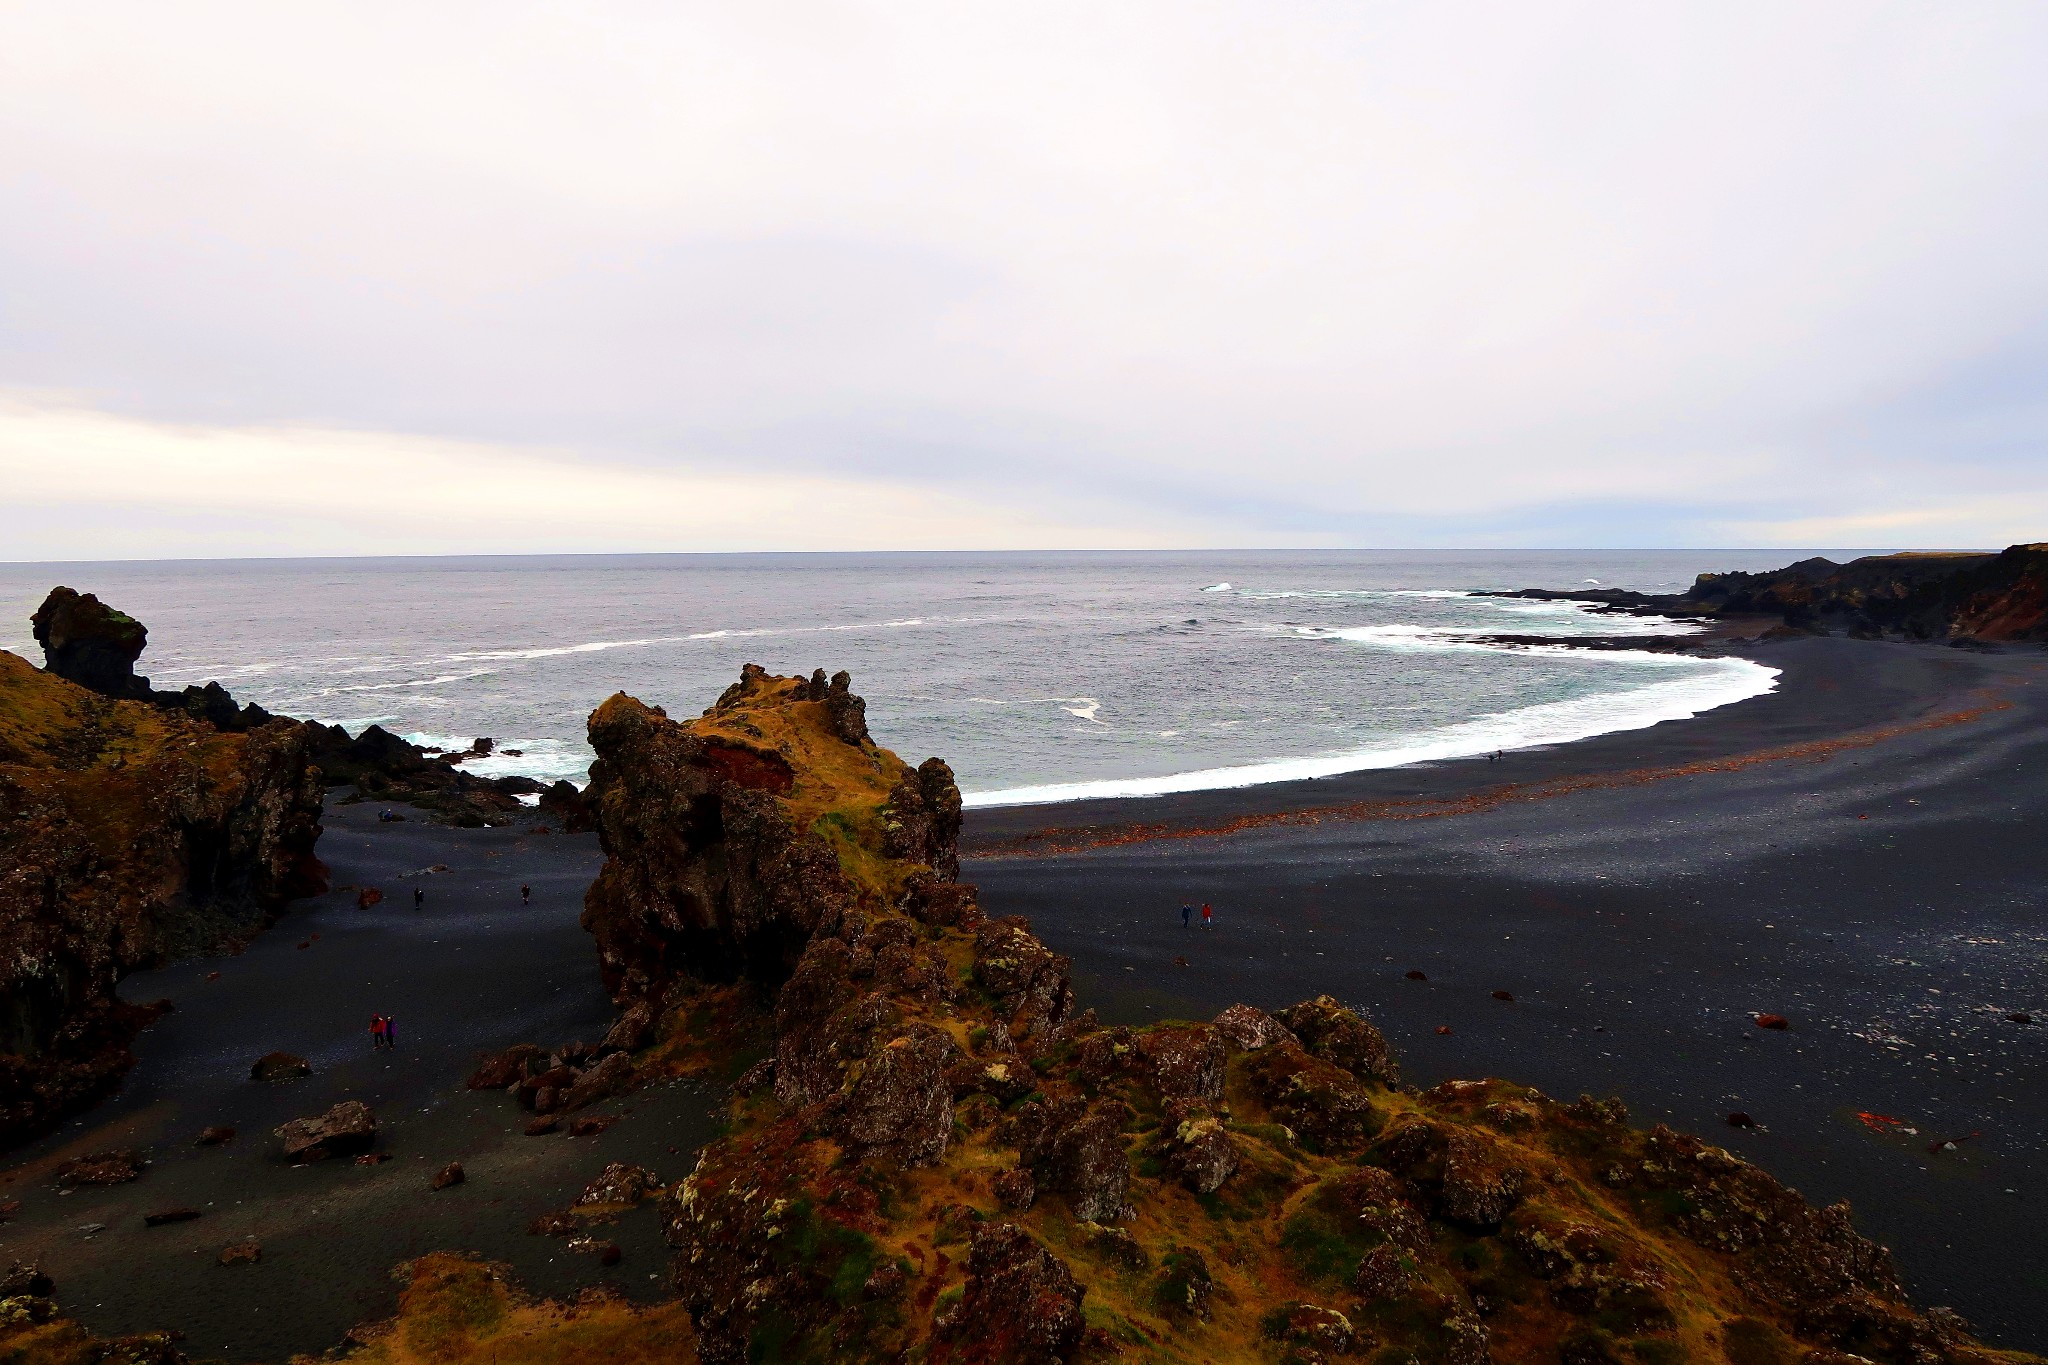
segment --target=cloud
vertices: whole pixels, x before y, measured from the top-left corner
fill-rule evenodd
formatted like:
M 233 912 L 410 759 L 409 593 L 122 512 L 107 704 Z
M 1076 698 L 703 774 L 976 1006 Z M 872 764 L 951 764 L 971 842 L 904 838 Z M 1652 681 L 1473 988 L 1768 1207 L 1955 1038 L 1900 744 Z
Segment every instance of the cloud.
M 963 542 L 1000 548 L 1159 544 L 1160 529 L 1069 516 L 1056 520 L 931 489 L 809 474 L 700 473 L 579 461 L 572 454 L 394 434 L 299 427 L 230 428 L 160 423 L 19 400 L 0 402 L 0 543 L 13 560 L 155 558 L 279 555 L 580 552 L 628 546 L 658 551 L 834 550 L 858 548 L 943 549 Z M 1216 528 L 1182 525 L 1180 537 L 1201 539 Z
M 1060 544 L 1117 534 L 1123 542 L 1532 543 L 1559 533 L 1614 544 L 1911 515 L 1965 483 L 2000 495 L 1939 525 L 2016 535 L 2048 486 L 2038 364 L 2048 312 L 2048 180 L 2047 10 L 2032 4 L 1411 5 L 780 3 L 755 4 L 135 5 L 0 10 L 0 385 L 172 429 L 362 431 L 575 464 L 600 488 L 638 479 L 832 482 L 1003 510 L 994 522 L 965 514 L 945 543 L 974 546 L 1007 516 Z M 250 509 L 206 522 L 208 544 L 277 540 Z M 759 501 L 762 533 L 812 544 L 817 528 Z M 649 548 L 626 516 L 608 548 Z

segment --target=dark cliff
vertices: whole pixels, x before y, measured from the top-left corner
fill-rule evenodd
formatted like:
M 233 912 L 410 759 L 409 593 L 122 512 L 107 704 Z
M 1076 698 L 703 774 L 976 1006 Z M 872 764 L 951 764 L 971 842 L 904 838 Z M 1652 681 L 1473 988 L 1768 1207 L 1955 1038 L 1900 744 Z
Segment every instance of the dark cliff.
M 1453 1082 L 1421 1094 L 1404 1085 L 1377 1029 L 1327 997 L 1272 1013 L 1236 1005 L 1212 1021 L 1109 1028 L 1076 1007 L 1067 963 L 1017 919 L 987 919 L 955 869 L 959 795 L 942 763 L 913 768 L 873 744 L 845 678 L 773 678 L 752 667 L 712 710 L 686 723 L 620 695 L 593 713 L 594 809 L 609 861 L 585 903 L 607 980 L 620 1002 L 672 1050 L 706 991 L 755 990 L 773 1012 L 773 1052 L 735 1084 L 731 1123 L 664 1205 L 679 1292 L 703 1360 L 1067 1361 L 1112 1359 L 1323 1361 L 1340 1355 L 1472 1365 L 1489 1360 L 1967 1363 L 2015 1358 L 1980 1347 L 1953 1315 L 1910 1307 L 1885 1252 L 1854 1232 L 1846 1205 L 1817 1211 L 1762 1171 L 1696 1137 L 1630 1128 L 1618 1102 L 1561 1102 L 1504 1081 Z
M 1913 553 L 1866 557 L 1843 564 L 1817 557 L 1767 572 L 1705 573 L 1682 595 L 1650 595 L 1621 590 L 1527 590 L 1507 596 L 1594 601 L 1627 610 L 1710 617 L 1771 616 L 1796 629 L 1833 631 L 1871 638 L 2005 642 L 2048 642 L 2048 544 L 2023 544 L 1992 554 Z
M 408 803 L 447 823 L 468 826 L 509 823 L 525 811 L 521 796 L 539 796 L 541 809 L 570 829 L 587 828 L 587 815 L 579 793 L 565 781 L 549 787 L 525 776 L 486 778 L 461 770 L 462 760 L 490 753 L 491 740 L 479 738 L 465 754 L 431 753 L 373 724 L 353 737 L 340 727 L 306 720 L 304 741 L 327 786 L 353 786 L 359 799 Z M 239 704 L 216 680 L 172 692 L 156 689 L 133 669 L 147 645 L 148 630 L 141 622 L 85 593 L 60 585 L 52 589 L 32 619 L 35 638 L 44 650 L 46 671 L 109 698 L 144 702 L 229 733 L 246 733 L 269 724 L 277 718 L 257 704 Z
M 291 721 L 274 721 L 234 734 L 141 700 L 114 700 L 0 652 L 0 1145 L 24 1139 L 105 1090 L 132 1061 L 127 1045 L 149 1012 L 120 1003 L 115 985 L 130 970 L 245 936 L 262 927 L 287 899 L 324 890 L 324 870 L 314 857 L 322 799 L 303 730 Z M 104 670 L 107 660 L 88 651 L 68 658 Z

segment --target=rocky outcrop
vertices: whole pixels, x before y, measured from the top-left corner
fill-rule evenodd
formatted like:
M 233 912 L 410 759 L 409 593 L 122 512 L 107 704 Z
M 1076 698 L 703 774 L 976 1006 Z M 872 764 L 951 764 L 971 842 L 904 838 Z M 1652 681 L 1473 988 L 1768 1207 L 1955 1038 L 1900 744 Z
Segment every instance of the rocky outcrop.
M 1790 630 L 1844 633 L 1858 637 L 1977 642 L 2048 642 L 2048 544 L 2020 544 L 1998 553 L 1911 553 L 1864 557 L 1843 565 L 1819 556 L 1766 572 L 1703 573 L 1684 595 L 1657 595 L 1610 589 L 1528 590 L 1500 595 L 1556 600 L 1595 601 L 1618 610 L 1690 617 L 1776 617 Z
M 116 700 L 0 652 L 0 1146 L 21 1140 L 103 1093 L 133 1061 L 127 1044 L 153 1012 L 121 1003 L 114 987 L 129 972 L 260 931 L 288 899 L 325 890 L 325 870 L 314 856 L 322 797 L 301 727 L 278 720 L 233 734 L 141 700 Z M 84 597 L 39 615 L 38 628 L 67 667 L 90 677 L 133 662 L 125 639 L 140 647 L 140 627 Z
M 146 645 L 147 631 L 140 621 L 101 603 L 96 596 L 61 586 L 53 589 L 31 619 L 34 638 L 45 653 L 47 670 L 70 682 L 110 697 L 146 700 L 151 696 L 147 678 L 136 677 L 133 667 Z
M 423 749 L 373 724 L 352 738 L 342 727 L 303 721 L 308 754 L 328 786 L 352 786 L 357 799 L 402 802 L 425 810 L 448 823 L 469 827 L 507 823 L 526 813 L 520 797 L 538 795 L 549 812 L 569 829 L 588 828 L 577 789 L 565 782 L 549 786 L 522 776 L 487 778 L 460 771 L 460 762 L 492 753 L 493 740 L 476 738 L 467 750 L 453 754 Z M 35 637 L 44 650 L 46 671 L 109 698 L 145 702 L 227 733 L 247 733 L 272 723 L 277 718 L 257 704 L 240 705 L 216 680 L 172 692 L 157 690 L 133 670 L 148 641 L 144 624 L 87 594 L 61 586 L 53 589 L 32 619 Z
M 662 1204 L 677 1279 L 704 1361 L 867 1359 L 1030 1362 L 1100 1359 L 1165 1339 L 1189 1359 L 1584 1359 L 1721 1359 L 1717 1323 L 1751 1321 L 1769 1359 L 1990 1362 L 1952 1317 L 1910 1308 L 1882 1251 L 1853 1232 L 1844 1209 L 1815 1211 L 1764 1173 L 1696 1139 L 1630 1129 L 1617 1103 L 1562 1103 L 1505 1082 L 1453 1082 L 1422 1095 L 1403 1085 L 1384 1037 L 1360 1014 L 1325 996 L 1271 1014 L 1238 1004 L 1213 1022 L 1107 1028 L 1074 1007 L 1069 965 L 1016 918 L 988 920 L 952 871 L 951 783 L 874 747 L 844 686 L 749 671 L 709 713 L 686 724 L 620 696 L 593 715 L 593 807 L 610 861 L 585 906 L 617 999 L 651 1017 L 657 1053 L 685 1046 L 686 1021 L 707 993 L 755 991 L 773 999 L 774 1051 L 732 1086 L 732 1124 Z M 530 1056 L 489 1064 L 478 1079 L 497 1085 L 542 1063 Z

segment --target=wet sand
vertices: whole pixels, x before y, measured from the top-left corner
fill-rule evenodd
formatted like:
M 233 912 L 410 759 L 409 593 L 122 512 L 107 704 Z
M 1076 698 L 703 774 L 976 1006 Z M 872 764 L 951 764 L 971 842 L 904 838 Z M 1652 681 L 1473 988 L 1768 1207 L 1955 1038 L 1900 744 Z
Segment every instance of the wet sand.
M 349 890 L 302 902 L 240 955 L 200 958 L 126 980 L 127 999 L 172 998 L 177 1008 L 139 1039 L 139 1062 L 115 1098 L 0 1164 L 0 1201 L 20 1199 L 23 1211 L 0 1229 L 0 1258 L 41 1261 L 67 1311 L 101 1333 L 181 1329 L 192 1357 L 271 1362 L 336 1346 L 351 1325 L 395 1311 L 394 1265 L 429 1250 L 469 1250 L 513 1264 L 525 1288 L 558 1296 L 600 1282 L 636 1297 L 653 1297 L 665 1286 L 668 1257 L 651 1208 L 632 1211 L 606 1232 L 626 1253 L 614 1269 L 524 1229 L 533 1216 L 567 1206 L 607 1161 L 625 1160 L 680 1179 L 711 1132 L 712 1095 L 694 1084 L 660 1087 L 588 1110 L 627 1116 L 595 1138 L 524 1137 L 525 1114 L 507 1095 L 462 1088 L 478 1054 L 520 1042 L 597 1041 L 614 1016 L 579 918 L 583 891 L 601 863 L 594 836 L 455 829 L 419 822 L 379 824 L 374 806 L 329 804 L 320 850 L 336 886 L 378 885 L 387 899 L 365 912 Z M 272 1129 L 347 1097 L 370 1104 L 391 1161 L 366 1169 L 345 1158 L 296 1168 L 284 1162 Z M 147 1147 L 155 1165 L 135 1183 L 60 1195 L 51 1174 L 63 1158 L 115 1147 Z M 249 1081 L 249 1064 L 274 1048 L 309 1058 L 312 1076 L 276 1086 Z M 373 1053 L 366 1025 L 379 1011 L 395 1018 L 399 1047 Z M 263 1244 L 257 1265 L 218 1266 L 221 1248 L 253 1236 Z M 182 1204 L 204 1210 L 193 1222 L 145 1228 L 144 1214 Z M 430 1177 L 452 1159 L 464 1164 L 466 1184 L 431 1193 Z M 200 1129 L 223 1123 L 239 1131 L 225 1148 L 195 1147 Z M 533 886 L 533 906 L 520 908 L 520 883 Z M 421 911 L 411 909 L 413 886 L 428 891 Z M 449 872 L 403 878 L 440 862 Z
M 1114 1022 L 1207 1016 L 1238 999 L 1273 1006 L 1327 991 L 1368 1014 L 1389 1034 L 1414 1082 L 1497 1074 L 1561 1095 L 1621 1094 L 1639 1122 L 1666 1122 L 1719 1140 L 1822 1203 L 1851 1199 L 1860 1228 L 1892 1248 L 1920 1301 L 1954 1306 L 1996 1342 L 2048 1350 L 2048 733 L 2048 655 L 2035 648 L 1989 656 L 1935 647 L 1809 638 L 1748 647 L 1744 654 L 1786 670 L 1778 692 L 1696 718 L 1545 750 L 1232 792 L 969 812 L 966 870 L 991 912 L 1027 914 L 1048 943 L 1075 957 L 1078 995 Z M 1216 928 L 1182 930 L 1180 905 L 1213 903 Z M 1858 1111 L 1894 1117 L 1917 1133 L 1871 1131 Z M 1785 1033 L 1755 1027 L 1755 1010 L 1789 1016 Z M 1733 1110 L 1751 1113 L 1761 1130 L 1727 1127 Z M 1929 1154 L 1930 1142 L 1976 1133 L 1953 1149 Z

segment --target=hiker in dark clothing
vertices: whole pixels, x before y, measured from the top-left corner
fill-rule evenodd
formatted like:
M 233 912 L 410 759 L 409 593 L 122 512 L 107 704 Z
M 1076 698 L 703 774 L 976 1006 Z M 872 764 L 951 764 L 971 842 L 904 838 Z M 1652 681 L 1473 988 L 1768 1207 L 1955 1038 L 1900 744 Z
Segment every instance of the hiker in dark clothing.
M 1191 927 L 1193 912 L 1193 907 L 1190 902 L 1189 904 L 1184 904 L 1181 911 L 1184 928 Z
M 415 910 L 418 911 L 422 909 L 425 894 L 423 888 L 416 887 L 414 893 L 413 901 Z
M 380 1050 L 383 1045 L 385 1021 L 382 1015 L 373 1016 L 370 1026 L 373 1050 Z
M 395 1049 L 395 1025 L 393 1020 L 388 1016 L 383 1019 L 384 1044 L 387 1049 Z
M 520 891 L 523 906 L 530 904 L 530 900 L 531 890 L 530 885 L 522 884 Z

